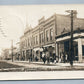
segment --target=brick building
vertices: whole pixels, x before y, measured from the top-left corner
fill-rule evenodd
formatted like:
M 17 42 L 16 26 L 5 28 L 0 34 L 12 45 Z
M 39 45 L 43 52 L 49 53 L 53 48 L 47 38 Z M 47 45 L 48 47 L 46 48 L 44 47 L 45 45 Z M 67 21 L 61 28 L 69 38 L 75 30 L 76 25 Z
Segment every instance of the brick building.
M 67 33 L 70 32 L 70 28 L 71 28 L 70 24 L 71 24 L 70 20 L 70 16 L 69 15 L 65 15 L 55 14 L 53 15 L 47 19 L 46 20 L 43 16 L 42 18 L 38 20 L 38 25 L 34 28 L 28 27 L 28 25 L 24 32 L 24 34 L 20 39 L 20 44 L 21 56 L 23 60 L 27 60 L 29 59 L 34 60 L 36 56 L 39 60 L 39 61 L 41 60 L 41 56 L 44 51 L 46 55 L 46 56 L 53 57 L 54 55 L 58 55 L 56 56 L 60 57 L 60 53 L 65 49 L 61 46 L 64 46 L 64 41 L 62 42 L 61 38 L 60 38 L 63 34 L 67 32 Z M 78 18 L 77 19 L 77 15 L 75 15 L 74 18 L 74 31 L 78 29 L 78 28 L 83 29 L 84 25 L 84 19 Z M 60 48 L 59 46 L 60 44 Z

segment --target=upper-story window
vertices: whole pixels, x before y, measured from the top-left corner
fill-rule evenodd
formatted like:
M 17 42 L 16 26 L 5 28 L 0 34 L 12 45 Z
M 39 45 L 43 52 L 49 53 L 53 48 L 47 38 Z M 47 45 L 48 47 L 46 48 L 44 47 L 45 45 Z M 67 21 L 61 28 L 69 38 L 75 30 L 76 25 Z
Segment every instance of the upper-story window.
M 26 48 L 27 46 L 27 39 L 26 41 Z
M 32 46 L 32 37 L 30 37 L 30 46 Z
M 49 31 L 47 29 L 46 34 L 46 41 L 49 41 Z
M 32 36 L 31 38 L 31 47 L 32 45 Z
M 24 42 L 21 43 L 22 48 L 24 48 Z
M 29 37 L 28 40 L 28 46 L 30 46 L 29 41 Z
M 43 32 L 42 35 L 42 42 L 44 42 Z
M 24 49 L 26 46 L 26 39 L 24 42 Z
M 50 29 L 50 40 L 53 40 L 53 29 Z
M 35 45 L 35 37 L 33 37 L 34 43 Z
M 40 44 L 41 42 L 41 33 L 40 35 Z
M 41 33 L 40 36 L 40 43 L 43 43 L 44 41 L 43 33 Z
M 28 46 L 28 38 L 27 40 L 27 48 Z
M 23 41 L 23 48 L 25 48 L 25 41 Z
M 36 35 L 36 44 L 38 44 L 38 37 Z

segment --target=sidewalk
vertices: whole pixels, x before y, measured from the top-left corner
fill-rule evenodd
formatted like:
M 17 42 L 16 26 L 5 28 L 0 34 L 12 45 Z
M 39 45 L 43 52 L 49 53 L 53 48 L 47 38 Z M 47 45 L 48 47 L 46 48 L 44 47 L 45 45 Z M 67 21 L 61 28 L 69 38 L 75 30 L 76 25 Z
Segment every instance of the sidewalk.
M 16 63 L 30 64 L 42 65 L 47 66 L 62 66 L 63 67 L 70 66 L 70 63 L 54 63 L 50 62 L 50 64 L 45 63 L 45 64 L 42 62 L 31 62 L 29 63 L 29 61 L 13 61 Z M 73 66 L 80 66 L 84 67 L 84 63 L 73 63 Z
M 30 63 L 27 61 L 18 61 L 10 62 L 12 61 L 7 61 L 5 62 L 11 63 L 17 65 L 22 66 L 26 69 L 30 69 L 28 68 L 35 69 L 37 72 L 38 70 L 43 71 L 53 71 L 66 70 L 84 70 L 84 63 L 74 63 L 73 67 L 71 67 L 69 63 L 59 63 L 53 64 L 55 63 L 51 64 L 43 64 L 43 62 L 30 62 Z

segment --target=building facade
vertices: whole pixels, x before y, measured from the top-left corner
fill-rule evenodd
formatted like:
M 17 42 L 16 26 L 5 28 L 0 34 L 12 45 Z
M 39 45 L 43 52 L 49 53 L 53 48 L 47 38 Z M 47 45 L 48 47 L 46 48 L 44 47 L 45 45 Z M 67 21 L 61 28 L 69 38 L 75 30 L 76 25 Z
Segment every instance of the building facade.
M 20 48 L 21 56 L 22 60 L 29 60 L 34 61 L 36 57 L 37 59 L 38 57 L 38 61 L 41 61 L 42 53 L 44 52 L 46 55 L 46 57 L 53 58 L 55 57 L 53 56 L 59 56 L 57 57 L 59 60 L 60 56 L 60 53 L 64 51 L 64 43 L 61 42 L 61 41 L 58 41 L 58 37 L 59 37 L 65 33 L 70 31 L 71 26 L 70 17 L 69 15 L 65 15 L 55 14 L 53 15 L 47 19 L 46 20 L 43 16 L 42 18 L 38 20 L 38 25 L 34 28 L 28 27 L 25 29 L 24 34 L 20 39 Z M 78 28 L 83 29 L 84 27 L 84 19 L 78 18 L 77 17 L 75 14 L 74 19 L 74 31 Z M 60 46 L 61 47 L 57 47 L 59 46 L 59 42 L 60 42 Z M 60 37 L 59 39 L 61 39 Z

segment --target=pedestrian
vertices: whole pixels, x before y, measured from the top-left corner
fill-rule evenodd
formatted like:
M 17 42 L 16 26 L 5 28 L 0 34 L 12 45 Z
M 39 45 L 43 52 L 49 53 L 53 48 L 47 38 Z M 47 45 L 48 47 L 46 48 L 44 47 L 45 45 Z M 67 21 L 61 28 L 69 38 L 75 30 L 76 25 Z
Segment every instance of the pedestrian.
M 67 61 L 68 55 L 66 53 L 65 59 L 67 63 Z
M 46 60 L 46 56 L 43 52 L 42 57 L 42 59 L 45 65 Z
M 66 58 L 65 60 L 66 57 L 64 52 L 63 57 L 63 61 L 65 64 Z
M 63 62 L 63 51 L 61 54 L 61 62 Z
M 46 57 L 45 54 L 43 59 L 44 65 L 46 61 Z
M 47 64 L 49 64 L 50 63 L 49 58 L 48 56 L 47 58 Z
M 46 58 L 47 56 L 46 61 L 47 59 L 47 64 L 49 64 L 49 53 L 47 51 Z

